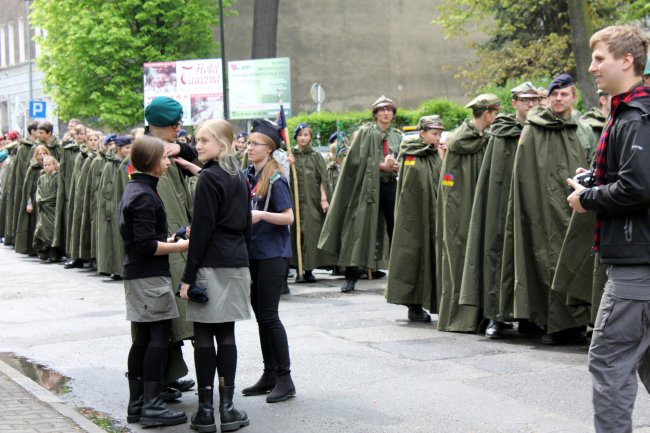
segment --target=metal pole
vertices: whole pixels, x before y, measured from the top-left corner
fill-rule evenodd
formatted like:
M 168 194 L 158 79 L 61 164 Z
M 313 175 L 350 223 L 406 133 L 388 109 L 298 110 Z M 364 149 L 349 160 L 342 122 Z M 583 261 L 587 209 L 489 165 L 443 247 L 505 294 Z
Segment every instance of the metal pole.
M 28 67 L 29 73 L 29 101 L 33 100 L 33 68 L 32 61 L 31 42 L 32 44 L 31 35 L 31 29 L 29 17 L 30 15 L 30 8 L 31 0 L 26 0 L 26 9 L 27 15 L 26 13 L 27 33 L 28 33 L 27 44 L 28 61 L 29 63 Z
M 228 120 L 229 116 L 228 97 L 228 89 L 227 70 L 225 48 L 224 26 L 223 11 L 223 0 L 219 0 L 219 15 L 220 37 L 221 58 L 222 62 L 222 79 L 223 83 L 224 111 L 224 119 Z
M 317 102 L 318 100 L 317 107 L 317 113 L 320 113 L 321 105 L 321 87 L 320 83 L 317 83 Z

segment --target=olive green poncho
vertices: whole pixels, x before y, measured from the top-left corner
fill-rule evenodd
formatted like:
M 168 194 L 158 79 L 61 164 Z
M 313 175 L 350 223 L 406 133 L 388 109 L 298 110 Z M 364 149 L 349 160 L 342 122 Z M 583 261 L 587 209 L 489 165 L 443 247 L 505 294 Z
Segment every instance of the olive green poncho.
M 607 119 L 602 113 L 599 108 L 592 108 L 579 118 L 585 124 L 591 127 L 593 133 L 594 141 L 596 144 L 599 140 Z
M 88 238 L 88 243 L 82 243 L 82 234 L 86 229 L 83 223 L 84 201 L 86 197 L 87 189 L 90 179 L 90 170 L 91 164 L 94 159 L 95 155 L 93 151 L 89 151 L 87 157 L 83 160 L 75 185 L 74 205 L 72 221 L 72 226 L 70 244 L 70 254 L 73 259 L 88 259 L 90 246 Z M 79 156 L 84 155 L 81 152 Z
M 98 196 L 100 188 L 100 181 L 103 168 L 106 162 L 105 153 L 103 150 L 99 150 L 91 161 L 88 174 L 89 178 L 86 187 L 86 191 L 84 197 L 84 202 L 82 218 L 81 244 L 83 247 L 83 254 L 82 258 L 90 260 L 96 258 L 97 254 L 96 235 L 97 237 L 97 220 Z
M 39 162 L 32 162 L 26 172 L 22 188 L 22 195 L 20 201 L 21 207 L 18 214 L 16 231 L 15 236 L 15 252 L 23 254 L 35 254 L 36 252 L 33 246 L 34 234 L 38 217 L 38 208 L 35 203 L 37 183 L 43 167 Z M 30 201 L 33 209 L 32 213 L 27 213 L 26 208 L 28 201 Z
M 47 251 L 52 245 L 54 237 L 55 217 L 60 172 L 55 172 L 51 174 L 42 173 L 38 178 L 36 194 L 36 205 L 38 209 L 36 226 L 34 236 L 33 246 L 37 252 Z
M 436 247 L 438 312 L 438 330 L 457 332 L 475 332 L 481 319 L 481 313 L 478 307 L 459 304 L 462 276 L 469 225 L 476 184 L 479 174 L 484 153 L 490 136 L 488 132 L 478 130 L 470 120 L 466 120 L 459 127 L 450 132 L 447 138 L 447 150 L 442 165 L 437 207 Z
M 576 169 L 587 165 L 587 153 L 592 135 L 579 134 L 579 124 L 576 115 L 566 120 L 559 118 L 550 109 L 539 107 L 528 112 L 528 122 L 524 128 L 515 158 L 510 199 L 509 198 L 504 244 L 501 297 L 501 317 L 505 319 L 512 318 L 527 319 L 547 327 L 547 332 L 552 333 L 586 324 L 584 311 L 566 305 L 567 297 L 550 290 L 552 281 L 571 215 L 566 199 L 570 192 L 565 180 L 574 175 Z M 585 136 L 587 141 L 581 142 L 580 136 Z
M 15 182 L 13 174 L 17 148 L 13 146 L 8 148 L 9 155 L 10 153 L 9 161 L 4 164 L 3 168 L 2 195 L 0 203 L 0 225 L 4 245 L 12 245 L 14 242 L 14 232 L 12 228 L 13 224 L 13 214 L 12 210 L 15 187 L 14 186 Z
M 66 225 L 66 219 L 67 209 L 70 205 L 73 188 L 73 171 L 76 158 L 80 150 L 80 144 L 73 142 L 62 147 L 62 157 L 60 161 L 58 181 L 59 179 L 58 193 L 56 205 L 54 237 L 52 246 L 57 247 L 68 252 L 66 242 L 69 238 L 71 227 Z
M 326 189 L 328 202 L 332 203 L 331 202 L 339 177 L 341 168 L 336 161 L 330 161 L 326 167 L 326 181 L 327 187 Z
M 395 214 L 395 225 L 390 256 L 388 280 L 385 295 L 388 303 L 403 305 L 419 304 L 433 312 L 437 311 L 435 246 L 436 208 L 440 171 L 442 163 L 434 146 L 425 143 L 417 136 L 402 143 L 400 153 L 401 164 L 397 188 Z
M 23 201 L 23 187 L 25 180 L 26 174 L 32 162 L 32 158 L 35 144 L 28 140 L 23 140 L 18 147 L 12 169 L 12 180 L 14 189 L 10 208 L 11 214 L 9 217 L 6 236 L 15 240 L 19 213 L 24 212 L 25 207 Z M 31 246 L 31 241 L 29 245 Z
M 72 171 L 69 200 L 66 207 L 66 220 L 65 224 L 67 233 L 66 236 L 66 251 L 71 258 L 78 258 L 78 248 L 80 228 L 80 221 L 83 203 L 82 185 L 81 172 L 85 161 L 88 157 L 89 151 L 85 146 L 81 146 L 75 158 Z M 76 236 L 76 242 L 73 250 L 73 240 Z M 75 208 L 79 208 L 76 212 L 75 213 Z
M 390 135 L 396 139 L 402 134 L 394 129 L 382 130 L 376 123 L 372 122 L 363 125 L 354 133 L 349 151 L 342 169 L 320 236 L 318 247 L 331 254 L 338 255 L 337 266 L 358 266 L 374 269 L 384 267 L 389 255 L 384 216 L 379 207 L 379 188 L 380 176 L 379 163 L 384 162 L 383 147 L 383 140 Z
M 512 114 L 499 114 L 491 126 L 491 137 L 488 143 L 477 182 L 469 226 L 459 303 L 482 308 L 484 317 L 493 320 L 498 320 L 499 307 L 503 243 L 505 223 L 514 159 L 520 135 L 523 127 Z
M 120 187 L 118 177 L 122 175 L 120 169 L 122 162 L 115 153 L 109 152 L 106 156 L 106 163 L 102 170 L 99 189 L 99 197 L 97 201 L 97 269 L 98 273 L 121 275 L 124 256 L 124 249 L 119 231 L 118 216 L 118 205 L 123 191 Z
M 311 270 L 336 264 L 336 256 L 317 248 L 320 235 L 325 217 L 321 207 L 321 196 L 320 185 L 325 183 L 326 177 L 325 159 L 309 145 L 302 149 L 297 146 L 293 149 L 295 171 L 297 175 L 300 212 L 302 255 L 302 264 L 304 270 Z M 298 264 L 296 229 L 295 220 L 291 227 L 292 256 L 291 265 L 297 268 Z M 295 198 L 294 191 L 291 191 L 291 198 L 295 216 Z M 293 176 L 290 181 L 293 188 Z

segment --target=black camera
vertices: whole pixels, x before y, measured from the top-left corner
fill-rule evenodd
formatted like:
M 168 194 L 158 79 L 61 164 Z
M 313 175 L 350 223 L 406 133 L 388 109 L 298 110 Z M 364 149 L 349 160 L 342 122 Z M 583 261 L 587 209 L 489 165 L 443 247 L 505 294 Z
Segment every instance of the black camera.
M 576 175 L 573 179 L 579 184 L 586 188 L 590 188 L 596 186 L 596 179 L 593 171 L 586 171 Z

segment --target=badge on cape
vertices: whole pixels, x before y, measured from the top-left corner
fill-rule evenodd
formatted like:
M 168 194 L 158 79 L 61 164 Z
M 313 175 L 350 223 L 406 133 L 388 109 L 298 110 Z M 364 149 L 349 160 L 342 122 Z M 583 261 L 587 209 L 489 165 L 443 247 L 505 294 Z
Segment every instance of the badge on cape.
M 416 162 L 416 157 L 411 155 L 410 156 L 406 156 L 404 163 L 405 166 L 414 166 Z
M 450 171 L 443 176 L 442 183 L 442 185 L 445 186 L 453 187 L 454 185 L 455 178 L 453 174 Z
M 129 161 L 129 164 L 125 167 L 127 173 L 128 179 L 131 179 L 131 175 L 136 171 L 133 165 Z

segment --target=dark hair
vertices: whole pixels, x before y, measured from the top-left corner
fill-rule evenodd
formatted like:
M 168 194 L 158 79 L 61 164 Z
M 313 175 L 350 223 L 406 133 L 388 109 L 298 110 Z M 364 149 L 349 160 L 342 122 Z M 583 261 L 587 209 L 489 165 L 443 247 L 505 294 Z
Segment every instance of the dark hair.
M 161 140 L 157 138 L 143 135 L 136 138 L 132 145 L 130 154 L 131 162 L 136 170 L 145 173 L 151 173 L 159 165 L 165 151 L 165 143 Z
M 49 122 L 44 122 L 40 124 L 39 124 L 37 128 L 38 130 L 42 130 L 50 134 L 53 132 L 53 125 Z
M 39 122 L 35 121 L 35 122 L 30 123 L 27 127 L 28 134 L 32 134 L 31 133 L 39 128 Z

